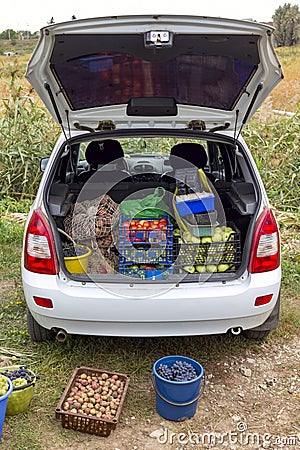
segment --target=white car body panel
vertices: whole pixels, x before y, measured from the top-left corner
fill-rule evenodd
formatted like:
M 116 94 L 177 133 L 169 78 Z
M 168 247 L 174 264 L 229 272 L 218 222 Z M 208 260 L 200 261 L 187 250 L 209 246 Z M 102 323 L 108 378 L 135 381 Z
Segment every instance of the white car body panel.
M 158 336 L 211 334 L 226 333 L 229 329 L 239 327 L 246 329 L 255 327 L 261 324 L 267 319 L 275 305 L 280 290 L 281 269 L 268 273 L 252 275 L 226 284 L 210 282 L 204 284 L 192 283 L 183 283 L 177 286 L 147 285 L 118 285 L 119 295 L 111 294 L 110 289 L 115 292 L 116 286 L 103 284 L 104 288 L 92 283 L 83 284 L 72 281 L 63 282 L 58 276 L 36 275 L 23 269 L 23 285 L 29 307 L 36 321 L 45 328 L 62 329 L 71 334 L 103 335 L 114 336 Z M 36 305 L 33 300 L 33 296 L 40 296 L 53 299 L 54 309 L 44 308 Z M 272 301 L 266 305 L 255 307 L 254 302 L 257 296 L 273 294 Z M 153 291 L 157 290 L 158 294 L 154 295 Z

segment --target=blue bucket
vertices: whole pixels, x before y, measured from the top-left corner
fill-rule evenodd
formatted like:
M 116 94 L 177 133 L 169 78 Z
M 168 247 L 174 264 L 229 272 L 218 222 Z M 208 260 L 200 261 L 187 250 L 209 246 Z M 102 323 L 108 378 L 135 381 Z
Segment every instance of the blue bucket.
M 13 390 L 13 385 L 10 379 L 8 377 L 7 379 L 9 387 L 7 392 L 4 395 L 0 397 L 0 441 L 2 437 L 2 431 L 5 417 L 7 404 L 9 395 L 10 395 Z
M 205 374 L 203 367 L 196 361 L 187 357 L 181 356 L 168 356 L 157 360 L 153 366 L 152 374 L 153 384 L 156 394 L 156 410 L 163 418 L 174 421 L 182 421 L 193 417 L 196 411 L 199 399 L 203 393 L 206 381 Z M 156 372 L 161 363 L 171 367 L 176 361 L 184 361 L 190 364 L 195 368 L 197 375 L 193 380 L 181 382 L 168 380 L 162 377 Z

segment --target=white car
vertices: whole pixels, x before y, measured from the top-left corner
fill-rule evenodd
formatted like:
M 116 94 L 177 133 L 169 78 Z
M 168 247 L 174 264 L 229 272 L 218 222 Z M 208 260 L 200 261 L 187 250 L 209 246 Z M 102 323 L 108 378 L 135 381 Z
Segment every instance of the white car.
M 270 92 L 284 78 L 272 44 L 273 27 L 254 22 L 191 16 L 151 15 L 96 18 L 50 25 L 42 29 L 40 40 L 28 65 L 26 77 L 63 130 L 50 157 L 42 160 L 43 177 L 26 225 L 22 263 L 22 276 L 27 305 L 28 330 L 34 342 L 56 338 L 62 342 L 68 334 L 142 337 L 220 334 L 230 332 L 252 338 L 263 338 L 279 324 L 281 274 L 279 230 L 256 165 L 241 134 L 242 129 Z M 139 209 L 144 200 L 154 202 L 163 194 L 164 198 L 158 209 L 138 218 L 136 212 L 128 213 L 129 206 Z M 89 253 L 80 258 L 65 252 L 74 240 L 76 249 L 85 247 Z M 87 147 L 93 148 L 101 159 L 95 163 L 88 157 Z M 107 229 L 97 227 L 106 221 Z M 106 217 L 108 204 L 113 206 Z M 105 199 L 102 210 L 97 206 Z

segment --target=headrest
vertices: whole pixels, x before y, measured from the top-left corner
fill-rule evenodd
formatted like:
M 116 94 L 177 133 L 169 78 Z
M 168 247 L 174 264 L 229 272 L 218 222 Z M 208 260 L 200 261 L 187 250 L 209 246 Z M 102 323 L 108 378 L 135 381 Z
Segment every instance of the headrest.
M 96 169 L 99 165 L 104 165 L 109 163 L 120 158 L 124 157 L 124 153 L 120 143 L 117 140 L 109 139 L 108 140 L 98 141 L 93 141 L 88 144 L 86 151 L 86 159 L 88 163 L 93 165 Z
M 202 169 L 206 166 L 207 162 L 207 154 L 202 144 L 194 143 L 181 143 L 172 147 L 170 154 L 170 165 L 175 169 L 181 168 L 193 165 L 200 169 Z

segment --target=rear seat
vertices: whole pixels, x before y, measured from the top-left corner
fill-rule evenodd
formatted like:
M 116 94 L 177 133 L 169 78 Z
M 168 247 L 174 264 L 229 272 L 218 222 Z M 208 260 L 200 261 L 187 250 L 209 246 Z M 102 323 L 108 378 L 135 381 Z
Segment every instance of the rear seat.
M 159 175 L 154 179 L 152 174 L 143 174 L 143 178 L 127 175 L 129 174 L 125 172 L 121 175 L 114 172 L 104 170 L 100 170 L 90 178 L 88 182 L 83 186 L 78 197 L 78 201 L 80 201 L 93 199 L 107 193 L 115 202 L 120 203 L 128 197 L 133 198 L 141 198 L 141 196 L 145 195 L 145 190 L 149 193 L 158 187 L 163 187 L 167 191 L 174 192 L 175 188 L 175 184 L 172 178 L 163 180 Z

